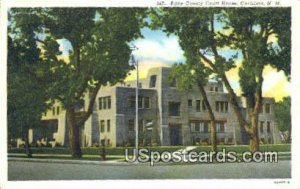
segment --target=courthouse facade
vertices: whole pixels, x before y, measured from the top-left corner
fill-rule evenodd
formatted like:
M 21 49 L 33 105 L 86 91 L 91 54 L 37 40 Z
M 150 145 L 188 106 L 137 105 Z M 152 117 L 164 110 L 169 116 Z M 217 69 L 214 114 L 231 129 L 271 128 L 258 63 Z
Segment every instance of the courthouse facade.
M 176 87 L 176 82 L 169 82 L 170 67 L 157 67 L 149 70 L 146 78 L 140 79 L 139 88 L 139 100 L 138 104 L 139 108 L 139 145 L 147 145 L 151 142 L 154 145 L 198 145 L 210 143 L 209 124 L 209 118 L 207 109 L 196 85 L 189 90 L 185 91 L 179 91 Z M 91 146 L 103 143 L 109 146 L 123 146 L 134 145 L 135 137 L 135 99 L 136 81 L 130 81 L 112 86 L 105 86 L 100 89 L 94 107 L 94 111 L 81 129 L 81 137 L 80 141 L 82 146 Z M 229 95 L 225 92 L 221 81 L 210 81 L 205 88 L 210 103 L 214 112 L 216 119 L 217 139 L 219 144 L 248 144 L 248 138 L 244 131 L 240 126 L 232 106 L 229 102 Z M 45 125 L 52 128 L 46 139 L 42 135 L 40 131 L 30 130 L 31 141 L 41 140 L 50 142 L 54 145 L 68 146 L 68 131 L 66 124 L 65 110 L 61 107 L 59 103 L 55 103 L 43 118 Z M 279 143 L 279 133 L 274 118 L 274 100 L 270 98 L 263 98 L 263 103 L 261 112 L 259 115 L 259 137 L 262 143 Z M 77 111 L 83 111 L 87 110 L 88 102 L 88 96 L 87 94 L 84 101 L 77 106 Z M 245 103 L 243 99 L 239 97 L 239 104 L 245 115 Z

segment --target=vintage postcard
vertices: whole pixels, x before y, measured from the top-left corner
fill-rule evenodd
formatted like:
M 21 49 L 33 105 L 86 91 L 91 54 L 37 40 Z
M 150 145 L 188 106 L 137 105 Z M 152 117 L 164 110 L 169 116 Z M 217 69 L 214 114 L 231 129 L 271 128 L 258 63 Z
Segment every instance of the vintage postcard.
M 296 179 L 299 174 L 299 140 L 295 133 L 299 131 L 298 105 L 299 71 L 297 52 L 300 48 L 296 42 L 300 27 L 297 21 L 299 1 L 261 0 L 159 0 L 146 2 L 138 1 L 17 1 L 1 1 L 1 87 L 1 119 L 3 123 L 1 131 L 2 168 L 0 188 L 50 188 L 71 185 L 75 187 L 85 187 L 90 184 L 94 187 L 111 187 L 130 188 L 171 186 L 175 188 L 204 186 L 210 188 L 222 187 L 233 188 L 267 187 L 274 188 L 300 188 L 300 183 Z

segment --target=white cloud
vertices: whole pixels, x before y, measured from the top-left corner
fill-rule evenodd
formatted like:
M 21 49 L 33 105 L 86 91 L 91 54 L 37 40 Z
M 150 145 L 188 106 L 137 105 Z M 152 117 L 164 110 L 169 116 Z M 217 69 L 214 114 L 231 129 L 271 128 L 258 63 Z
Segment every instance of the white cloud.
M 182 51 L 180 46 L 176 37 L 172 37 L 168 38 L 161 38 L 161 41 L 143 39 L 139 39 L 133 43 L 139 48 L 133 53 L 141 60 L 156 60 L 164 62 L 172 63 L 177 62 L 184 61 L 183 51 Z

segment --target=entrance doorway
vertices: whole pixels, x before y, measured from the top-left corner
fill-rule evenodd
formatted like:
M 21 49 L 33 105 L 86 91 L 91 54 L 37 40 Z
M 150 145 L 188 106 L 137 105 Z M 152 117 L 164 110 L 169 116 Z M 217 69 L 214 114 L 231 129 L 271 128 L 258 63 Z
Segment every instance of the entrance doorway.
M 176 146 L 178 145 L 182 145 L 181 132 L 181 125 L 175 124 L 169 124 L 170 140 L 170 145 Z

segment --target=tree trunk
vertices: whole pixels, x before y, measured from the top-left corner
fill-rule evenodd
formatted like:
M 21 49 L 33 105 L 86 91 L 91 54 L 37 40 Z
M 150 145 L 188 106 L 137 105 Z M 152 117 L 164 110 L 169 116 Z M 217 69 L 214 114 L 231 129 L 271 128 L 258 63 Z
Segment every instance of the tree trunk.
M 216 122 L 212 120 L 211 119 L 210 130 L 211 146 L 211 151 L 216 152 L 217 152 L 217 143 L 216 128 Z
M 204 103 L 208 111 L 209 116 L 210 120 L 210 135 L 211 147 L 211 151 L 216 152 L 217 152 L 217 144 L 216 127 L 216 122 L 215 117 L 209 102 L 204 88 L 202 84 L 200 83 L 198 83 L 198 87 L 203 98 Z
M 28 158 L 31 158 L 32 156 L 32 152 L 30 148 L 29 139 L 29 133 L 28 135 L 29 131 L 29 128 L 26 127 L 24 132 L 23 135 L 25 143 L 24 149 L 25 147 L 25 152 Z
M 249 143 L 249 148 L 252 153 L 253 153 L 259 150 L 259 142 L 260 142 L 258 134 L 258 113 L 253 113 L 251 116 L 250 114 L 251 118 L 251 133 L 249 133 L 250 140 Z M 259 110 L 253 110 L 256 112 Z
M 72 157 L 75 158 L 80 158 L 82 157 L 82 153 L 80 147 L 80 127 L 76 125 L 75 115 L 74 106 L 69 106 L 71 107 L 67 107 L 66 112 L 67 126 L 69 130 L 69 143 L 71 151 Z

